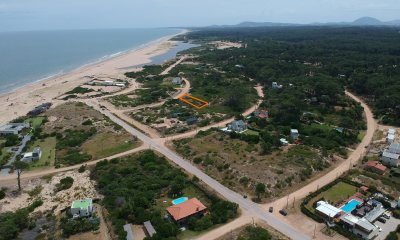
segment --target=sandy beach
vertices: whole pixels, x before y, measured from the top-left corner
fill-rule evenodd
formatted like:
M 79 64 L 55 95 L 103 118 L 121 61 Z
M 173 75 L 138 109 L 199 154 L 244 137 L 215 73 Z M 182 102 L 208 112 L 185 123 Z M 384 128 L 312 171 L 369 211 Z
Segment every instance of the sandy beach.
M 31 83 L 9 93 L 2 94 L 0 97 L 0 125 L 8 122 L 27 113 L 36 106 L 45 102 L 52 102 L 57 105 L 55 98 L 76 87 L 88 80 L 85 76 L 124 78 L 124 73 L 135 70 L 135 65 L 145 64 L 151 62 L 152 57 L 166 53 L 175 46 L 175 42 L 169 40 L 173 36 L 169 36 L 160 39 L 142 48 L 132 51 L 120 56 L 80 68 L 60 76 L 53 77 L 42 81 Z

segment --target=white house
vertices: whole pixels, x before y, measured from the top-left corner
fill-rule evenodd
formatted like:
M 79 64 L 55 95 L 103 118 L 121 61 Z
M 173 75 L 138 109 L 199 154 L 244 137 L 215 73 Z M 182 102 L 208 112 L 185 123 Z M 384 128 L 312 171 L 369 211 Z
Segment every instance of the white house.
M 285 146 L 289 144 L 289 143 L 285 138 L 281 138 L 280 141 L 281 145 Z
M 370 240 L 371 239 L 375 238 L 378 234 L 378 229 L 374 224 L 370 223 L 367 219 L 363 218 L 359 218 L 349 214 L 347 214 L 342 217 L 341 216 L 341 220 L 348 229 L 356 235 L 362 239 Z
M 30 127 L 29 123 L 11 123 L 1 126 L 0 127 L 0 136 L 3 135 L 16 135 L 20 133 L 23 129 L 28 128 Z
M 317 201 L 317 206 L 316 210 L 322 217 L 330 219 L 340 216 L 340 213 L 343 211 L 340 209 L 335 207 L 324 201 L 319 201 L 318 203 Z
M 283 87 L 282 85 L 278 85 L 278 83 L 276 82 L 272 82 L 272 88 L 275 89 L 279 89 Z
M 32 152 L 28 152 L 24 154 L 23 158 L 20 160 L 26 162 L 30 162 L 35 161 L 40 159 L 42 154 L 40 147 L 36 147 Z
M 291 138 L 295 140 L 298 139 L 299 135 L 299 131 L 296 129 L 291 129 L 290 134 Z
M 73 201 L 71 208 L 71 213 L 73 216 L 73 218 L 83 217 L 87 217 L 92 215 L 91 214 L 93 213 L 93 204 L 92 199 L 88 198 L 84 199 L 78 200 Z
M 395 135 L 393 134 L 388 134 L 387 137 L 387 142 L 389 143 L 393 143 L 395 139 Z

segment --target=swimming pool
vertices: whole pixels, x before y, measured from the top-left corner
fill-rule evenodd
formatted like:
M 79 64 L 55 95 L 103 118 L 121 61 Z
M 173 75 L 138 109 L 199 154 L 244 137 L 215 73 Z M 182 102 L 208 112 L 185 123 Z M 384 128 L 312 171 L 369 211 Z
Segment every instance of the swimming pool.
M 172 200 L 172 204 L 175 205 L 180 204 L 188 200 L 188 197 L 183 197 L 176 199 Z
M 352 199 L 343 206 L 341 208 L 344 212 L 349 213 L 354 210 L 357 206 L 361 204 L 361 202 L 355 199 Z

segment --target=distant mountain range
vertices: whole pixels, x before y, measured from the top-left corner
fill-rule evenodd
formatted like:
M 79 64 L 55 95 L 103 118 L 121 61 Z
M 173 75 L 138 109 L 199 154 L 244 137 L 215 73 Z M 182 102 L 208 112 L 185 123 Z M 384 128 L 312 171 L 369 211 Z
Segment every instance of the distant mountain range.
M 243 22 L 236 25 L 218 25 L 208 26 L 213 28 L 226 27 L 269 27 L 292 26 L 400 26 L 400 19 L 398 20 L 389 21 L 385 22 L 375 18 L 369 17 L 363 17 L 351 22 L 338 22 L 318 23 L 304 24 L 286 23 L 264 22 Z

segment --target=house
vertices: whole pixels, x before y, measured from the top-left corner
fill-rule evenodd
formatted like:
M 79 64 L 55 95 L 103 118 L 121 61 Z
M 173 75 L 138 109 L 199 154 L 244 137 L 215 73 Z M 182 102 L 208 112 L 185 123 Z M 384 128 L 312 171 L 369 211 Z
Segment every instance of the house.
M 378 228 L 373 224 L 366 219 L 364 218 L 359 218 L 349 214 L 343 215 L 340 219 L 346 229 L 347 229 L 362 239 L 367 239 L 367 240 L 375 238 L 378 234 Z
M 11 135 L 18 135 L 23 129 L 28 128 L 30 127 L 29 123 L 11 123 L 1 126 L 0 127 L 0 136 Z
M 387 169 L 388 168 L 379 162 L 377 161 L 368 161 L 366 165 L 366 169 L 370 171 L 375 172 L 375 173 L 383 175 Z
M 198 119 L 195 117 L 190 117 L 186 119 L 186 124 L 188 125 L 192 125 L 197 123 Z
M 395 139 L 395 135 L 393 134 L 388 134 L 386 140 L 387 138 L 387 142 L 389 143 L 393 143 Z
M 272 82 L 272 89 L 280 89 L 284 86 L 281 85 L 277 85 L 279 84 L 276 82 Z
M 280 141 L 281 145 L 285 146 L 289 144 L 289 143 L 285 138 L 281 138 Z
M 22 159 L 20 160 L 26 162 L 30 162 L 35 161 L 40 159 L 42 154 L 40 147 L 36 147 L 32 152 L 28 152 L 24 154 Z
M 176 77 L 172 79 L 172 84 L 177 85 L 181 85 L 183 81 L 182 78 L 178 77 Z
M 202 204 L 197 198 L 193 198 L 191 199 L 186 201 L 180 204 L 174 205 L 167 208 L 167 211 L 174 221 L 178 223 L 182 223 L 189 218 L 193 216 L 201 216 L 205 214 L 207 210 L 207 207 Z
M 399 163 L 400 155 L 395 153 L 393 153 L 387 150 L 385 150 L 382 155 L 381 160 L 384 165 L 391 167 L 398 167 Z
M 397 130 L 390 128 L 392 129 L 388 129 L 388 136 L 390 134 L 391 135 L 395 135 L 396 131 Z
M 391 143 L 388 149 L 389 151 L 389 152 L 397 154 L 400 154 L 400 144 L 398 143 Z
M 126 238 L 126 240 L 134 240 L 134 235 L 132 231 L 132 225 L 130 224 L 125 224 L 123 227 L 124 231 L 127 233 Z
M 247 124 L 242 120 L 236 120 L 234 121 L 230 124 L 228 126 L 228 130 L 239 133 L 244 131 L 247 130 Z
M 316 211 L 319 215 L 325 219 L 330 221 L 332 218 L 336 218 L 339 217 L 342 211 L 341 209 L 335 207 L 324 201 L 319 201 L 318 203 L 317 201 L 317 206 Z
M 27 113 L 27 115 L 32 116 L 36 116 L 44 112 L 49 109 L 52 105 L 52 103 L 48 102 L 35 107 L 34 109 Z
M 290 132 L 290 137 L 295 140 L 299 138 L 299 131 L 296 129 L 291 129 Z
M 146 232 L 149 237 L 151 237 L 156 234 L 156 231 L 150 221 L 146 221 L 145 223 L 144 221 L 144 227 Z
M 73 201 L 71 208 L 71 213 L 73 216 L 73 218 L 83 217 L 87 217 L 92 215 L 91 214 L 93 213 L 93 204 L 92 199 L 88 198 L 84 199 L 78 200 Z
M 258 109 L 256 110 L 255 110 L 253 114 L 254 114 L 255 117 L 262 119 L 267 119 L 269 116 L 269 114 L 267 110 L 262 110 Z

